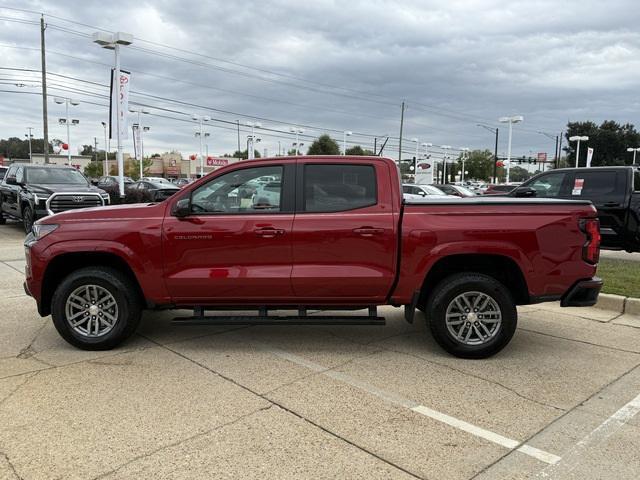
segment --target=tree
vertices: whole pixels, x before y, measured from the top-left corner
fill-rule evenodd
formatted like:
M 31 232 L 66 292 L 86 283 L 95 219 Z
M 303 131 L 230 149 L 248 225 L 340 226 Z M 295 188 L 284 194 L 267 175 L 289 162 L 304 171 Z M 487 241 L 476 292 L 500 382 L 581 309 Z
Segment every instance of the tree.
M 7 158 L 14 158 L 25 159 L 29 158 L 29 142 L 27 138 L 23 139 L 16 137 L 12 137 L 10 138 L 0 140 L 0 154 Z M 32 153 L 36 154 L 40 154 L 44 153 L 44 139 L 32 138 L 31 143 Z M 49 153 L 53 152 L 52 144 L 49 144 Z
M 124 175 L 130 177 L 134 180 L 140 180 L 140 161 L 132 158 L 125 163 L 125 170 Z M 147 176 L 150 168 L 153 164 L 153 158 L 147 158 L 143 160 L 143 176 Z
M 328 134 L 324 134 L 312 143 L 308 150 L 308 155 L 340 155 L 340 150 L 339 146 L 336 141 L 332 139 Z
M 492 152 L 488 150 L 473 150 L 469 152 L 468 157 L 465 161 L 464 166 L 468 174 L 465 174 L 465 179 L 469 179 L 489 181 L 493 178 L 494 161 L 494 157 Z M 462 157 L 460 156 L 453 168 L 453 170 L 457 175 L 457 172 L 462 170 Z M 504 170 L 500 166 L 499 171 Z
M 248 149 L 243 150 L 245 151 L 236 150 L 233 154 L 224 154 L 223 157 L 226 158 L 235 158 L 248 159 Z M 261 158 L 261 155 L 258 150 L 254 150 L 254 158 Z
M 533 174 L 526 169 L 522 167 L 518 166 L 512 166 L 510 170 L 510 182 L 522 182 L 530 178 Z
M 359 146 L 354 146 L 347 149 L 345 153 L 347 155 L 362 156 L 371 156 L 375 155 L 371 150 L 365 149 L 358 145 Z
M 627 123 L 622 125 L 610 120 L 606 120 L 599 126 L 594 122 L 590 121 L 580 122 L 571 122 L 567 123 L 566 139 L 568 147 L 563 147 L 567 154 L 566 161 L 570 167 L 575 167 L 576 143 L 568 140 L 571 136 L 589 136 L 589 141 L 581 142 L 580 149 L 579 166 L 586 166 L 587 147 L 594 148 L 592 166 L 625 165 L 631 162 L 630 154 L 626 152 L 626 148 L 640 146 L 640 134 L 636 130 L 633 124 Z
M 103 176 L 103 164 L 102 160 L 97 162 L 90 162 L 84 169 L 84 174 L 89 178 L 98 178 Z

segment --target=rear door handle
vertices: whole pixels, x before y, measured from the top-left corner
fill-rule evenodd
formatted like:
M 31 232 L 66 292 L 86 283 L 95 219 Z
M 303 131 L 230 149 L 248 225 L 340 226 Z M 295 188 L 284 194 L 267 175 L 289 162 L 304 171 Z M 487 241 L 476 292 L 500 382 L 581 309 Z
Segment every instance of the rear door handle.
M 362 227 L 354 229 L 353 228 L 353 232 L 359 235 L 364 236 L 371 236 L 384 233 L 384 229 L 382 228 L 366 227 Z
M 279 229 L 270 227 L 266 227 L 264 228 L 258 228 L 254 230 L 255 234 L 258 236 L 265 238 L 273 238 L 278 235 L 282 235 L 286 232 L 285 231 L 284 229 Z

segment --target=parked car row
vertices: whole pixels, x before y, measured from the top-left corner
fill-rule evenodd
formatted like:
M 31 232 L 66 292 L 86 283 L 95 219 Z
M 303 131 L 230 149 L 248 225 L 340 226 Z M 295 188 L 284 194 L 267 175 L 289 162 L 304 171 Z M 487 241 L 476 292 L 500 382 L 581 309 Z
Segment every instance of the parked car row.
M 117 176 L 104 176 L 91 182 L 76 168 L 57 165 L 41 165 L 22 163 L 15 163 L 8 167 L 0 167 L 0 224 L 4 224 L 8 218 L 22 222 L 25 232 L 29 233 L 37 219 L 60 212 L 75 209 L 104 206 L 111 203 L 111 195 L 117 194 L 119 182 Z M 149 177 L 137 182 L 129 177 L 124 177 L 125 188 L 126 192 L 145 192 L 141 195 L 132 195 L 133 201 L 161 202 L 182 188 L 165 179 Z

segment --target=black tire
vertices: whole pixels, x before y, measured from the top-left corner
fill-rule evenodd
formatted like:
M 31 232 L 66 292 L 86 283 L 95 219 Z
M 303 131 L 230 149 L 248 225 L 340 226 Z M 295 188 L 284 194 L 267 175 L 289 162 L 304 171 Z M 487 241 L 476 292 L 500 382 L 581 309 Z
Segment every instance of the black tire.
M 6 218 L 5 218 L 3 213 L 2 212 L 2 203 L 0 203 L 0 225 L 5 225 L 6 223 Z
M 32 230 L 33 224 L 35 221 L 35 217 L 33 211 L 30 206 L 24 206 L 22 210 L 23 223 L 24 229 L 26 234 L 29 234 Z
M 127 276 L 114 269 L 102 267 L 88 267 L 76 271 L 68 275 L 57 287 L 52 298 L 52 315 L 54 326 L 62 337 L 70 344 L 85 350 L 109 350 L 119 345 L 134 333 L 140 322 L 142 307 L 137 288 Z M 77 331 L 67 320 L 67 301 L 74 292 L 86 285 L 96 286 L 108 292 L 115 302 L 117 312 L 114 316 L 116 320 L 109 331 L 99 336 L 88 336 Z
M 450 354 L 461 358 L 474 359 L 487 358 L 499 352 L 509 343 L 515 332 L 517 325 L 517 314 L 516 305 L 508 289 L 501 283 L 492 277 L 483 274 L 467 272 L 449 276 L 442 280 L 435 288 L 426 303 L 426 312 L 432 334 L 437 343 Z M 455 330 L 456 326 L 448 326 L 446 321 L 447 309 L 451 307 L 451 312 L 461 311 L 456 306 L 455 300 L 465 293 L 473 298 L 477 291 L 483 296 L 479 296 L 482 304 L 487 296 L 491 298 L 493 307 L 489 305 L 484 311 L 485 323 L 501 314 L 500 324 L 488 323 L 483 326 L 479 324 L 476 317 L 482 313 L 473 313 L 473 318 L 469 322 L 469 317 L 462 313 L 460 317 L 455 317 L 456 313 L 452 313 L 452 321 L 461 322 L 469 327 L 460 326 L 462 334 L 472 332 L 474 336 L 467 341 L 485 342 L 476 344 L 469 344 L 457 338 L 452 332 L 450 328 Z M 486 336 L 485 340 L 481 339 L 478 333 Z M 489 330 L 483 329 L 488 325 Z M 495 310 L 497 306 L 499 311 Z

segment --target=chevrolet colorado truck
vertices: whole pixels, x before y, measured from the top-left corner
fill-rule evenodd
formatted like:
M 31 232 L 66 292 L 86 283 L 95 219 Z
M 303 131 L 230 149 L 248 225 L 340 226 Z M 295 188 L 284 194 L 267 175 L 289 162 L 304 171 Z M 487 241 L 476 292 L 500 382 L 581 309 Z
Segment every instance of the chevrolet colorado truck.
M 461 199 L 403 200 L 398 168 L 393 160 L 379 157 L 301 156 L 244 161 L 220 169 L 193 183 L 161 203 L 103 207 L 61 213 L 38 220 L 24 243 L 27 261 L 25 290 L 35 299 L 41 316 L 51 315 L 56 329 L 66 341 L 82 349 L 111 349 L 135 332 L 143 309 L 192 309 L 194 315 L 173 320 L 185 324 L 384 324 L 376 309 L 380 305 L 404 306 L 405 320 L 413 322 L 416 309 L 424 312 L 436 341 L 449 353 L 463 358 L 484 358 L 505 348 L 517 328 L 517 305 L 560 300 L 563 306 L 589 306 L 596 302 L 602 283 L 596 276 L 600 239 L 595 207 L 588 201 L 478 197 Z M 233 310 L 256 311 L 255 315 L 228 314 Z M 270 177 L 267 189 L 261 178 Z

